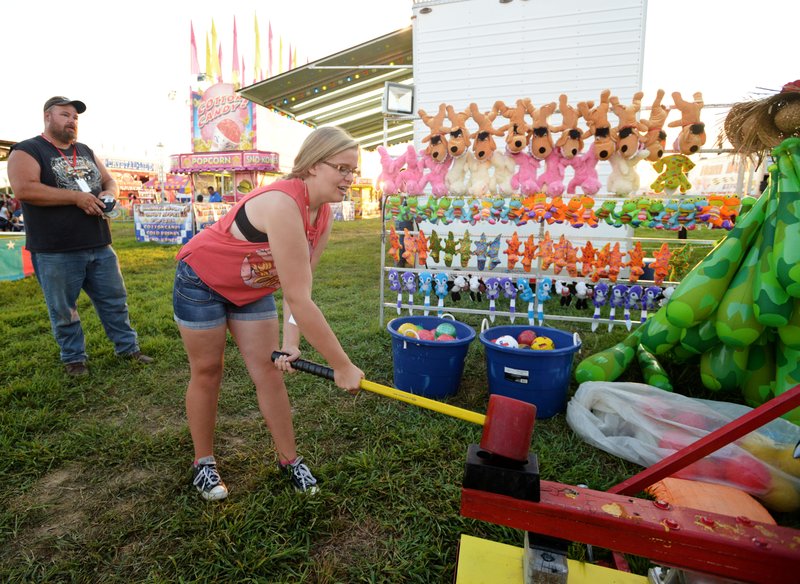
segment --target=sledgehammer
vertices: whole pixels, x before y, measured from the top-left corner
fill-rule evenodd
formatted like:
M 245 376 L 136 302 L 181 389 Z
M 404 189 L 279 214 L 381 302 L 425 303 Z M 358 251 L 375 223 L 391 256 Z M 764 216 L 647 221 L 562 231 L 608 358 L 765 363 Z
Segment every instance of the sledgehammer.
M 527 461 L 537 408 L 533 404 L 495 394 L 491 394 L 486 415 L 481 414 L 363 379 L 359 382 L 361 389 L 483 426 L 480 448 L 496 456 L 515 461 Z M 334 381 L 334 372 L 332 368 L 302 359 L 298 359 L 290 363 L 294 369 Z M 274 361 L 286 353 L 275 351 L 270 358 Z

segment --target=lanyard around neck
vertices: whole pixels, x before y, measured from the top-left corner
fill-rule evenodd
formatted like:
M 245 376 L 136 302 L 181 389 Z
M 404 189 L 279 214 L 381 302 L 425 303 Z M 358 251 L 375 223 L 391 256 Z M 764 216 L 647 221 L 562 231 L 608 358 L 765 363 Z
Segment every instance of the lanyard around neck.
M 42 132 L 41 136 L 56 149 L 65 161 L 69 164 L 71 164 L 72 168 L 75 169 L 77 165 L 77 148 L 74 144 L 72 145 L 73 149 L 72 157 L 73 159 L 71 163 L 63 151 L 57 146 Z

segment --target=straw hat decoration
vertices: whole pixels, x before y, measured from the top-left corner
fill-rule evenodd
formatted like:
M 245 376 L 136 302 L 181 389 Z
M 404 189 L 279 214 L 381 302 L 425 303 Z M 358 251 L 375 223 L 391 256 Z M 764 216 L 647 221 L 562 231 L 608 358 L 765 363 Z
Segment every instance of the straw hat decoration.
M 761 99 L 737 103 L 732 106 L 726 118 L 718 140 L 720 146 L 726 140 L 730 142 L 736 152 L 744 157 L 753 156 L 760 157 L 789 137 L 800 137 L 800 80 L 785 85 L 777 94 Z

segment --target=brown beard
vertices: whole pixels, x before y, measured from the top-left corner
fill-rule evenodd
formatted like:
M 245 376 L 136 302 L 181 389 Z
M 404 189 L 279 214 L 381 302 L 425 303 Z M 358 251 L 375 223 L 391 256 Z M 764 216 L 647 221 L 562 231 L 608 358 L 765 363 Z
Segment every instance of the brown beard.
M 49 130 L 52 137 L 56 139 L 59 143 L 72 144 L 77 138 L 77 130 L 70 130 L 66 128 L 58 129 L 50 128 Z

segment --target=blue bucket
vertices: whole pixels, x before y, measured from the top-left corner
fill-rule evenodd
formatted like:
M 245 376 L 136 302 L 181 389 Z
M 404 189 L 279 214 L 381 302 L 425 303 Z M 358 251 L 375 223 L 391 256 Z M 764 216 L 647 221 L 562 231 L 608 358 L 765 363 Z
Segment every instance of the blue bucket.
M 431 398 L 440 398 L 450 396 L 456 393 L 459 387 L 469 346 L 476 336 L 475 331 L 466 324 L 453 320 L 430 316 L 410 316 L 397 318 L 388 323 L 387 328 L 392 337 L 392 349 L 394 369 L 393 385 L 401 390 Z M 430 341 L 402 335 L 397 330 L 403 323 L 409 323 L 431 330 L 444 323 L 449 323 L 456 328 L 455 341 Z
M 581 343 L 578 335 L 547 327 L 516 325 L 492 327 L 480 333 L 480 340 L 485 348 L 489 392 L 509 397 L 534 404 L 537 408 L 537 419 L 549 418 L 561 412 L 565 409 L 574 354 L 580 349 Z M 534 350 L 514 348 L 498 345 L 492 342 L 503 335 L 512 335 L 515 339 L 523 330 L 533 330 L 537 336 L 546 336 L 553 340 L 556 349 L 550 350 Z

